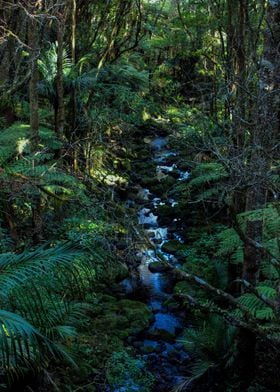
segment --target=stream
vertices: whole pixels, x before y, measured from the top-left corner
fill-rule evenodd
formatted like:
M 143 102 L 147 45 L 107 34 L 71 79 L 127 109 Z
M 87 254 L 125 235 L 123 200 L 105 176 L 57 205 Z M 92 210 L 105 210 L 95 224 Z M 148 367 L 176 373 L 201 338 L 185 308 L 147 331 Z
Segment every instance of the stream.
M 177 204 L 176 200 L 165 197 L 156 197 L 146 188 L 141 188 L 138 195 L 143 201 L 139 203 L 138 218 L 138 223 L 148 239 L 145 245 L 139 249 L 136 256 L 139 261 L 138 269 L 140 282 L 140 291 L 145 293 L 144 300 L 153 312 L 154 320 L 148 329 L 135 338 L 130 338 L 130 344 L 136 348 L 146 362 L 149 370 L 156 377 L 156 386 L 154 391 L 161 392 L 171 391 L 176 385 L 183 381 L 189 364 L 189 357 L 180 340 L 181 332 L 187 327 L 184 313 L 176 305 L 170 306 L 174 282 L 171 274 L 163 266 L 162 260 L 166 260 L 175 267 L 179 265 L 178 260 L 171 254 L 164 251 L 163 246 L 169 239 L 183 242 L 179 234 L 168 226 L 161 226 L 158 222 L 157 210 L 159 206 L 166 205 L 173 207 Z M 176 153 L 168 148 L 168 138 L 156 137 L 150 143 L 155 171 L 151 176 L 155 175 L 160 180 L 171 174 L 177 169 L 177 181 L 186 181 L 190 173 L 178 170 L 175 163 L 171 163 L 170 157 L 176 157 Z M 124 280 L 123 285 L 129 288 L 129 280 Z M 175 227 L 179 225 L 178 219 L 174 219 Z

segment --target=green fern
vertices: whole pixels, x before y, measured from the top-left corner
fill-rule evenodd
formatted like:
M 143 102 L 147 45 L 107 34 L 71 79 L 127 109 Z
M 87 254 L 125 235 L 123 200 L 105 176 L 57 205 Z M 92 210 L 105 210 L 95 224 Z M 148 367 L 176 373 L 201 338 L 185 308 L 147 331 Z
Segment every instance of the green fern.
M 66 360 L 74 364 L 72 357 L 64 347 L 63 344 L 69 343 L 69 338 L 74 339 L 78 333 L 76 328 L 88 322 L 88 315 L 92 310 L 92 306 L 84 301 L 88 288 L 92 286 L 94 275 L 94 261 L 89 254 L 85 254 L 77 244 L 71 243 L 64 243 L 51 248 L 39 247 L 32 251 L 26 251 L 20 254 L 6 253 L 0 255 L 0 300 L 3 308 L 0 312 L 0 362 L 7 385 L 24 372 L 42 368 L 46 366 L 51 357 Z M 80 298 L 81 302 L 74 299 Z
M 275 319 L 274 309 L 268 306 L 260 299 L 252 293 L 245 293 L 238 298 L 239 302 L 247 308 L 250 313 L 258 319 L 263 320 L 271 321 L 271 320 Z M 257 287 L 258 292 L 266 298 L 273 299 L 276 297 L 276 291 L 274 288 L 267 286 L 261 285 Z
M 228 174 L 223 165 L 219 163 L 215 162 L 210 162 L 212 163 L 202 163 L 197 166 L 192 173 L 192 176 L 190 181 L 189 182 L 189 186 L 196 187 L 202 186 L 203 185 L 207 185 L 214 182 L 219 181 L 228 177 Z
M 187 352 L 190 354 L 194 362 L 190 369 L 191 376 L 186 379 L 177 389 L 182 390 L 192 383 L 198 380 L 214 368 L 219 365 L 226 368 L 231 361 L 231 359 L 234 354 L 232 350 L 234 350 L 234 340 L 236 331 L 234 327 L 229 327 L 222 318 L 213 315 L 199 327 L 190 328 L 185 332 L 183 342 Z
M 65 269 L 70 268 L 74 258 L 78 256 L 81 252 L 77 249 L 77 245 L 73 245 L 73 243 L 67 243 L 51 248 L 40 247 L 31 252 L 24 252 L 21 254 L 8 253 L 0 254 L 0 272 L 1 270 L 0 279 L 0 296 L 6 298 L 12 289 L 34 277 L 45 273 L 57 266 L 65 268 Z
M 220 256 L 234 254 L 236 255 L 234 256 L 235 260 L 239 260 L 241 258 L 241 254 L 243 247 L 243 243 L 240 238 L 236 232 L 233 228 L 227 228 L 219 233 L 217 237 L 219 241 L 219 244 L 218 249 L 216 253 L 217 256 Z

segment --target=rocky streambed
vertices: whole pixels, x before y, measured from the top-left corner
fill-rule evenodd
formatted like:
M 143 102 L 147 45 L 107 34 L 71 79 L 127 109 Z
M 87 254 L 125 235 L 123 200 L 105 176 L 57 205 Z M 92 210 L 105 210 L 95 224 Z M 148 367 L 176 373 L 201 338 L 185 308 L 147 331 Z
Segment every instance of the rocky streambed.
M 138 224 L 143 233 L 146 240 L 138 248 L 136 256 L 139 261 L 138 270 L 139 279 L 137 293 L 138 299 L 145 302 L 152 311 L 154 316 L 150 326 L 139 334 L 128 337 L 128 343 L 136 349 L 146 363 L 149 370 L 154 376 L 156 380 L 154 391 L 161 392 L 170 391 L 184 379 L 189 365 L 189 357 L 181 341 L 183 330 L 188 327 L 185 311 L 172 299 L 174 280 L 165 261 L 176 268 L 181 264 L 178 249 L 183 246 L 183 241 L 180 235 L 180 217 L 168 216 L 163 217 L 159 212 L 165 209 L 169 211 L 176 208 L 177 203 L 175 199 L 169 197 L 165 189 L 181 181 L 187 181 L 189 173 L 178 169 L 176 163 L 176 152 L 171 150 L 168 146 L 168 137 L 155 137 L 148 140 L 146 144 L 151 153 L 151 172 L 142 182 L 143 186 L 139 187 L 137 197 L 133 200 L 128 200 L 127 204 L 138 210 Z M 129 294 L 133 295 L 133 288 L 136 283 L 127 278 L 122 283 L 124 290 Z M 150 187 L 144 186 L 150 183 Z

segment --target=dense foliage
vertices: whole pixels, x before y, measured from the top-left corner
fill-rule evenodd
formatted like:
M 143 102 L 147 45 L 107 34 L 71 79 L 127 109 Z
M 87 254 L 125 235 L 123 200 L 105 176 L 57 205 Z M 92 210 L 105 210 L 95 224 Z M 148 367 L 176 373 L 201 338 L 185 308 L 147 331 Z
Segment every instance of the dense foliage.
M 0 365 L 0 391 L 157 391 L 158 378 L 141 351 L 131 344 L 131 336 L 139 336 L 152 322 L 154 316 L 139 288 L 137 252 L 141 243 L 147 243 L 147 233 L 137 223 L 137 205 L 145 205 L 145 197 L 139 197 L 148 187 L 154 197 L 177 202 L 157 206 L 158 220 L 166 227 L 180 221 L 180 240 L 167 241 L 161 247 L 178 259 L 176 269 L 169 261 L 153 260 L 153 268 L 164 268 L 172 277 L 172 304 L 188 319 L 179 339 L 190 357 L 188 370 L 174 387 L 178 390 L 271 392 L 279 390 L 280 382 L 277 366 L 280 355 L 280 287 L 279 283 L 280 251 L 279 158 L 280 2 L 269 0 L 214 0 L 204 1 L 187 0 L 38 1 L 24 0 L 13 2 L 0 1 Z M 176 154 L 169 157 L 174 177 L 159 171 L 153 178 L 152 139 L 162 135 Z M 125 296 L 122 283 L 128 277 L 138 286 L 130 297 Z M 187 171 L 188 176 L 180 179 L 180 173 Z

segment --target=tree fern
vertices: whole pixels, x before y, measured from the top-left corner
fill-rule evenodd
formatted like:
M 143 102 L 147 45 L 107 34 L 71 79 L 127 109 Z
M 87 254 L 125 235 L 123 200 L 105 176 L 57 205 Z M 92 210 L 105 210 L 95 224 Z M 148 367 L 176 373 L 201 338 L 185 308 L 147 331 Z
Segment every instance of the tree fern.
M 60 197 L 60 201 L 65 201 L 75 199 L 83 200 L 86 205 L 85 186 L 74 177 L 68 174 L 58 166 L 57 162 L 53 161 L 54 155 L 54 149 L 62 145 L 60 144 L 55 144 L 56 137 L 52 131 L 44 127 L 40 131 L 43 137 L 43 145 L 34 153 L 31 152 L 29 143 L 24 144 L 20 149 L 17 146 L 17 132 L 20 128 L 22 134 L 27 138 L 29 128 L 20 124 L 15 124 L 0 135 L 0 144 L 2 143 L 2 156 L 0 150 L 0 159 L 2 158 L 2 170 L 0 174 L 0 180 L 5 183 L 4 190 L 5 194 L 10 195 L 10 199 L 14 199 L 14 188 L 17 187 L 17 197 L 21 196 L 30 202 L 34 194 L 47 196 L 51 199 Z M 19 139 L 23 141 L 29 139 Z
M 186 349 L 193 359 L 194 362 L 190 370 L 191 376 L 186 379 L 181 386 L 178 387 L 178 390 L 182 390 L 189 385 L 202 377 L 214 368 L 221 364 L 225 369 L 233 355 L 235 332 L 235 328 L 227 326 L 223 319 L 217 316 L 212 315 L 202 326 L 191 328 L 185 331 L 183 342 Z
M 233 228 L 227 228 L 219 233 L 217 237 L 219 242 L 218 245 L 218 249 L 216 253 L 219 256 L 225 255 L 229 255 L 235 253 L 235 261 L 239 261 L 241 257 L 241 253 L 237 254 L 236 252 L 242 252 L 243 247 L 244 245 L 240 238 L 236 232 Z
M 70 268 L 74 258 L 78 256 L 81 252 L 77 249 L 77 245 L 73 245 L 73 243 L 67 243 L 51 248 L 39 247 L 33 251 L 29 252 L 26 251 L 20 254 L 8 253 L 0 254 L 0 286 L 1 284 L 0 293 L 1 297 L 7 297 L 12 289 L 30 279 L 34 277 L 45 273 L 57 266 L 65 268 L 65 269 Z
M 227 172 L 222 164 L 216 162 L 212 162 L 210 163 L 202 163 L 197 166 L 192 173 L 192 176 L 189 185 L 193 187 L 196 187 L 209 184 L 223 179 L 227 178 L 229 174 Z
M 94 261 L 82 252 L 76 243 L 64 243 L 51 248 L 39 247 L 32 251 L 26 251 L 20 254 L 6 253 L 0 255 L 0 300 L 3 308 L 0 312 L 0 360 L 4 374 L 7 379 L 7 384 L 27 370 L 39 369 L 46 366 L 51 356 L 74 362 L 63 344 L 68 344 L 69 338 L 74 339 L 77 333 L 76 328 L 87 322 L 87 314 L 92 311 L 92 305 L 87 304 L 84 300 L 87 289 L 91 285 L 94 277 L 92 273 Z
M 50 99 L 55 97 L 56 92 L 55 85 L 55 80 L 57 72 L 57 44 L 53 42 L 50 46 L 48 50 L 43 53 L 38 61 L 39 70 L 42 78 L 38 85 L 38 91 L 40 95 Z M 70 73 L 73 67 L 68 51 L 65 48 L 63 51 L 63 61 L 62 59 L 63 67 L 63 74 L 66 78 Z
M 6 383 L 9 384 L 16 378 L 20 377 L 28 369 L 40 368 L 46 366 L 46 362 L 50 357 L 63 358 L 73 363 L 73 361 L 67 352 L 60 346 L 43 335 L 40 331 L 19 315 L 0 309 L 0 361 L 2 372 L 2 376 L 6 377 Z

